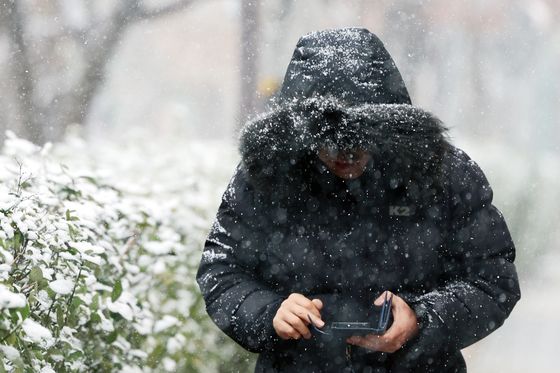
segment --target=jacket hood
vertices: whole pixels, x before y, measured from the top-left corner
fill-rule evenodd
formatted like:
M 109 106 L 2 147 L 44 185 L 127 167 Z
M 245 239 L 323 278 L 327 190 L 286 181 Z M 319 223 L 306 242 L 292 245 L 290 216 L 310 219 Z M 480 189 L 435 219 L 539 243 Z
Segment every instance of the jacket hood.
M 310 164 L 316 162 L 318 150 L 323 146 L 335 146 L 341 148 L 362 148 L 371 152 L 374 165 L 380 172 L 390 177 L 393 185 L 405 183 L 410 180 L 434 179 L 444 152 L 448 144 L 444 138 L 445 128 L 439 120 L 429 113 L 411 105 L 403 80 L 391 58 L 377 37 L 363 29 L 343 29 L 317 32 L 305 36 L 300 39 L 288 68 L 281 91 L 268 112 L 247 123 L 241 130 L 239 147 L 242 160 L 242 165 L 253 185 L 263 191 L 277 191 L 288 188 L 292 193 L 294 188 L 304 188 L 310 173 Z
M 339 100 L 354 105 L 367 103 L 404 104 L 411 104 L 410 98 L 400 73 L 391 57 L 379 39 L 366 29 L 356 28 L 341 29 L 320 31 L 311 33 L 302 37 L 298 42 L 286 72 L 281 90 L 278 99 L 282 101 L 299 100 L 303 98 L 326 96 L 330 97 L 334 96 Z

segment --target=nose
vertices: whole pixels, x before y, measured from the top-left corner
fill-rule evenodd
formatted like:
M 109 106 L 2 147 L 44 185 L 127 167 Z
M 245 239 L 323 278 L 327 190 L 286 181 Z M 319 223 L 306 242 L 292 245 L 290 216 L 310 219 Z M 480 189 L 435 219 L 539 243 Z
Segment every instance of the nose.
M 337 155 L 337 159 L 343 161 L 352 161 L 356 159 L 357 157 L 357 156 L 354 152 L 350 151 L 339 151 Z

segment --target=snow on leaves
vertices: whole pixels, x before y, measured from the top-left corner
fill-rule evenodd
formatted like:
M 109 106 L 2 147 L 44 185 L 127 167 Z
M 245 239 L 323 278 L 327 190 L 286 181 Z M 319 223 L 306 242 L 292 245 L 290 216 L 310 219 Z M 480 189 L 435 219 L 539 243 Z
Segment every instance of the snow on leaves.
M 164 156 L 149 157 L 147 144 L 127 148 L 121 143 L 107 143 L 90 152 L 81 139 L 72 137 L 61 143 L 40 148 L 8 133 L 0 159 L 0 371 L 112 371 L 125 370 L 142 372 L 165 371 L 170 368 L 181 370 L 207 364 L 198 358 L 200 344 L 216 343 L 215 332 L 204 315 L 194 279 L 202 245 L 223 187 L 215 182 L 215 171 L 205 161 L 186 163 L 187 155 L 168 150 Z M 196 144 L 187 150 L 195 155 L 199 148 Z M 231 172 L 232 165 L 224 164 L 224 174 Z M 201 180 L 194 180 L 192 174 L 202 174 Z
M 21 308 L 25 307 L 26 303 L 26 299 L 23 294 L 15 293 L 11 291 L 3 285 L 0 285 L 0 309 Z

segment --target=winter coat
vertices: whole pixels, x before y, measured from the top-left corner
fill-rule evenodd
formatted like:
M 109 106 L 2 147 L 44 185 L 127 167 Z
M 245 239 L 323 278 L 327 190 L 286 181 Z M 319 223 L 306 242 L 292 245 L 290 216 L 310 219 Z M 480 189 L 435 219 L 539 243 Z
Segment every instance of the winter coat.
M 504 219 L 492 203 L 492 191 L 481 169 L 463 152 L 446 142 L 444 125 L 432 115 L 412 105 L 400 74 L 380 41 L 364 28 L 315 32 L 300 39 L 273 109 L 247 124 L 242 130 L 240 145 L 242 161 L 227 188 L 204 249 L 197 278 L 209 314 L 218 327 L 247 350 L 259 353 L 256 372 L 340 372 L 351 364 L 355 372 L 466 372 L 460 350 L 488 335 L 505 321 L 520 296 L 514 261 L 515 249 Z M 417 314 L 420 333 L 394 354 L 375 352 L 354 346 L 347 358 L 345 342 L 315 335 L 311 340 L 281 340 L 274 331 L 272 321 L 282 301 L 293 292 L 324 301 L 322 315 L 324 322 L 364 318 L 381 292 L 389 290 L 403 298 Z M 344 180 L 332 174 L 315 154 L 324 145 L 365 148 L 373 155 L 363 174 L 358 179 Z

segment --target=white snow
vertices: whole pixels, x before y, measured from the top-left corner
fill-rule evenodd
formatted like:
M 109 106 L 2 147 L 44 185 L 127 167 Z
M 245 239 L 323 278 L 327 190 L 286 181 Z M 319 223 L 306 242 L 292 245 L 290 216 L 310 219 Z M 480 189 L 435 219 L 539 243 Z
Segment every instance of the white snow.
M 4 249 L 0 247 L 0 255 L 2 258 L 4 263 L 8 265 L 10 265 L 13 263 L 14 259 L 13 255 L 7 250 L 4 250 Z
M 14 361 L 20 358 L 20 355 L 18 350 L 11 346 L 4 345 L 0 345 L 0 350 L 8 360 L 13 361 Z
M 133 318 L 134 314 L 132 309 L 128 304 L 121 302 L 118 301 L 114 303 L 112 302 L 108 302 L 107 307 L 111 312 L 117 313 L 130 322 Z
M 178 323 L 178 319 L 174 317 L 169 315 L 165 315 L 162 319 L 155 322 L 154 328 L 154 332 L 158 333 L 175 325 Z
M 74 282 L 70 280 L 64 279 L 59 279 L 53 281 L 49 283 L 49 287 L 56 293 L 62 295 L 67 295 L 72 293 L 74 286 Z
M 161 255 L 169 253 L 173 248 L 173 243 L 169 242 L 153 241 L 145 244 L 144 246 L 147 251 L 155 255 Z
M 7 238 L 12 238 L 14 235 L 14 230 L 10 224 L 7 220 L 1 219 L 0 222 L 0 226 L 5 234 Z
M 26 303 L 26 297 L 22 294 L 15 293 L 11 291 L 6 287 L 0 283 L 0 309 L 5 308 L 18 308 L 25 307 Z
M 211 249 L 203 252 L 202 256 L 205 261 L 211 262 L 215 260 L 220 260 L 225 259 L 227 258 L 227 254 L 223 253 L 218 253 L 216 252 L 212 249 Z
M 172 354 L 174 354 L 182 350 L 187 342 L 185 337 L 181 334 L 177 334 L 169 339 L 166 346 L 168 351 Z
M 82 341 L 81 341 L 73 335 L 77 331 L 74 329 L 70 328 L 66 326 L 64 326 L 61 331 L 60 334 L 60 340 L 65 342 L 69 344 L 75 350 L 82 351 Z
M 31 342 L 36 343 L 40 345 L 45 348 L 48 348 L 54 344 L 54 340 L 50 331 L 38 323 L 34 321 L 27 317 L 22 324 L 22 329 L 25 333 L 27 337 Z
M 9 264 L 0 264 L 0 280 L 7 280 L 10 275 L 11 267 Z
M 106 332 L 110 332 L 114 331 L 114 327 L 112 321 L 104 316 L 104 314 L 99 310 L 98 309 L 97 313 L 100 317 L 101 321 L 101 329 Z
M 97 265 L 101 265 L 103 260 L 102 259 L 101 257 L 97 256 L 93 256 L 86 254 L 82 254 L 82 256 L 81 256 L 83 260 L 90 262 Z
M 167 357 L 162 360 L 162 361 L 165 371 L 172 372 L 176 371 L 177 363 L 173 360 Z
M 105 252 L 105 250 L 103 247 L 91 244 L 91 243 L 86 241 L 82 241 L 80 242 L 69 242 L 70 246 L 76 249 L 81 253 L 86 253 L 101 254 Z

